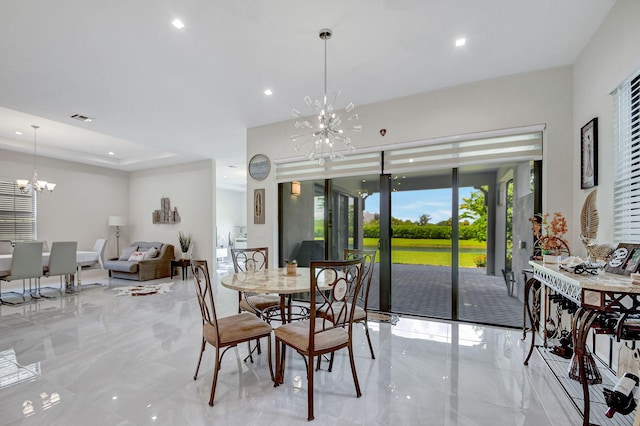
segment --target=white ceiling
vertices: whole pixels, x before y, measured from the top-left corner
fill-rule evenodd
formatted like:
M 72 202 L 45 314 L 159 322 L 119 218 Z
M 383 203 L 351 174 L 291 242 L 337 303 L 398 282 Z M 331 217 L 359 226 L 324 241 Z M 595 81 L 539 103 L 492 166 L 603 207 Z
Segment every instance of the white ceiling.
M 504 75 L 573 64 L 616 0 L 348 0 L 172 0 L 0 0 L 0 148 L 31 153 L 33 149 L 33 124 L 38 124 L 38 154 L 129 171 L 208 158 L 218 159 L 218 183 L 224 187 L 242 187 L 245 181 L 246 129 L 291 118 L 291 107 L 303 107 L 303 96 L 320 97 L 323 90 L 323 44 L 317 33 L 323 27 L 332 28 L 334 35 L 328 42 L 328 92 L 341 89 L 344 97 L 360 105 Z M 90 124 L 69 118 L 73 113 L 95 118 Z M 177 16 L 187 25 L 180 31 L 169 24 Z M 454 40 L 466 36 L 466 46 L 455 49 Z M 269 98 L 262 93 L 269 87 L 275 93 Z

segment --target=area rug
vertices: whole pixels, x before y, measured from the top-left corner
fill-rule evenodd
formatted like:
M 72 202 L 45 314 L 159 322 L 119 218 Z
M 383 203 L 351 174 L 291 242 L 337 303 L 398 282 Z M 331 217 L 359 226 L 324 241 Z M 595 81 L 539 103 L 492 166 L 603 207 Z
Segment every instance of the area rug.
M 172 291 L 171 286 L 175 283 L 171 282 L 164 283 L 143 285 L 129 286 L 114 288 L 112 289 L 118 292 L 117 296 L 146 296 L 158 294 L 163 294 Z
M 367 316 L 368 320 L 383 323 L 389 323 L 394 326 L 399 320 L 399 316 L 396 314 L 391 314 L 375 312 L 368 312 Z

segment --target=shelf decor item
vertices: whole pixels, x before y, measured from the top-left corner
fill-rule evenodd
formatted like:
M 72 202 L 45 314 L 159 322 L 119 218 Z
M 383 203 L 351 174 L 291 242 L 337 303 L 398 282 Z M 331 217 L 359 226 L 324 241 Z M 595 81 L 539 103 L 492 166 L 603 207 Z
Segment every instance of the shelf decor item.
M 564 236 L 568 230 L 566 220 L 561 213 L 555 212 L 551 221 L 549 213 L 537 214 L 532 218 L 529 219 L 532 224 L 532 229 L 535 238 L 534 251 L 534 257 L 547 263 L 558 263 L 562 256 L 570 256 L 570 250 L 567 242 Z
M 285 260 L 286 266 L 286 271 L 287 275 L 291 275 L 293 276 L 297 275 L 297 261 L 295 260 Z
M 178 236 L 180 246 L 182 254 L 182 258 L 189 258 L 191 245 L 192 243 L 192 239 L 191 234 L 186 234 L 181 231 L 179 231 Z

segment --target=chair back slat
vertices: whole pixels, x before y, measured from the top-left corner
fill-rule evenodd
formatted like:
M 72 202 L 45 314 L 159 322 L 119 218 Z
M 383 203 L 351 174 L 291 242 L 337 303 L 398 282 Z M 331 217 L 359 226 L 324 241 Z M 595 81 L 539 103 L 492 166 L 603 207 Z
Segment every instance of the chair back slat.
M 256 248 L 237 248 L 231 249 L 231 254 L 235 272 L 253 272 L 268 269 L 268 247 L 260 247 Z
M 76 256 L 77 248 L 77 241 L 71 241 L 61 242 L 57 241 L 52 243 L 49 259 L 48 270 L 47 275 L 51 276 L 60 275 L 76 274 L 77 264 Z
M 43 275 L 43 267 L 42 260 L 43 246 L 42 242 L 16 242 L 14 247 L 11 264 L 11 272 L 8 278 L 3 278 L 7 280 L 38 278 Z
M 310 290 L 311 294 L 310 307 L 310 343 L 309 348 L 311 352 L 314 347 L 315 336 L 320 333 L 328 331 L 334 328 L 347 328 L 350 337 L 355 310 L 357 296 L 361 286 L 364 273 L 364 258 L 359 258 L 350 260 L 334 261 L 311 261 L 310 266 Z M 331 315 L 316 316 L 316 311 L 326 309 Z M 323 318 L 319 325 L 315 318 Z
M 191 260 L 191 268 L 194 281 L 195 287 L 203 324 L 209 324 L 215 329 L 216 335 L 216 341 L 219 341 L 219 334 L 216 310 L 208 267 L 207 260 Z

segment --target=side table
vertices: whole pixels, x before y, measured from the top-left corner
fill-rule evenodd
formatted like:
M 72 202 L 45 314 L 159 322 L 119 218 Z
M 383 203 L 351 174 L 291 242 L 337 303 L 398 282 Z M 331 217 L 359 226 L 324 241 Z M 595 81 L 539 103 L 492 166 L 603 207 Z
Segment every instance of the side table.
M 170 275 L 171 274 L 170 278 L 173 278 L 174 273 L 174 269 L 177 267 L 181 267 L 182 269 L 182 279 L 186 281 L 187 275 L 187 271 L 190 266 L 191 260 L 189 259 L 174 259 L 176 260 L 171 260 L 170 270 L 171 269 Z

